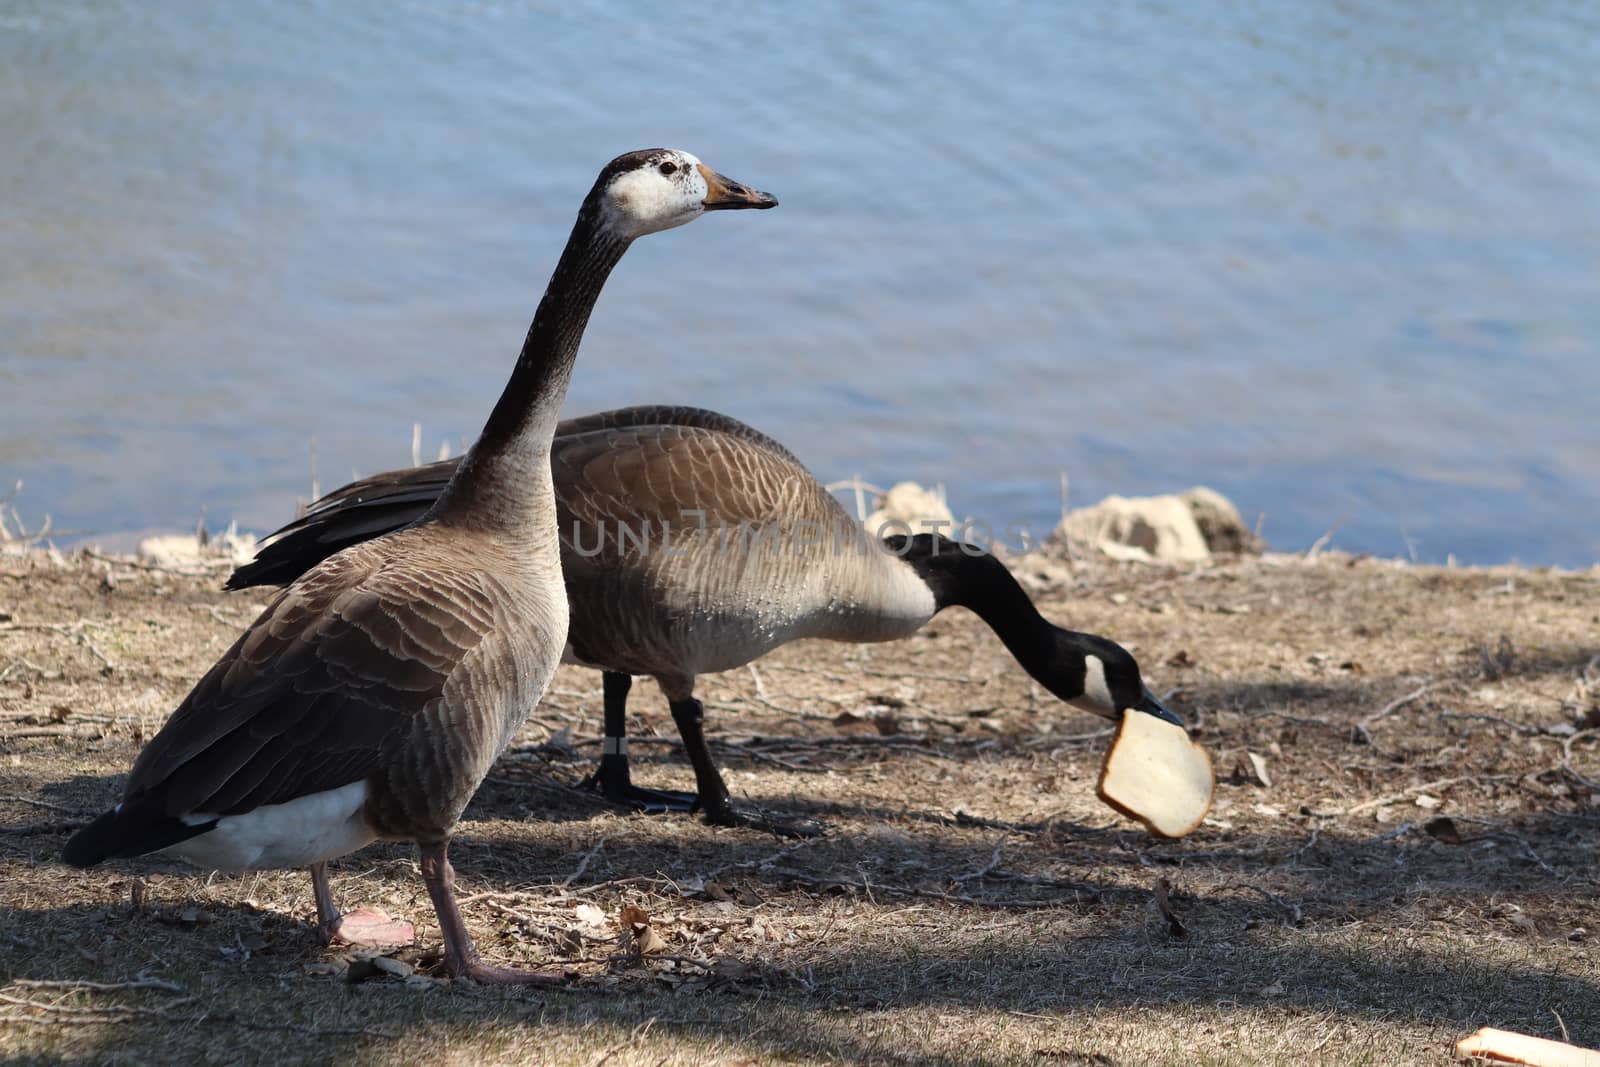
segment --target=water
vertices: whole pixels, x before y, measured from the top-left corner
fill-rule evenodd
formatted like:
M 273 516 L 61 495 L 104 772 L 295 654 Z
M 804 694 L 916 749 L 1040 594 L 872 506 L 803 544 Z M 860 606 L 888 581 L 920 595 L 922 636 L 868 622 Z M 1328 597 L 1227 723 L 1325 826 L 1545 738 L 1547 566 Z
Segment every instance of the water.
M 208 520 L 270 530 L 310 491 L 313 446 L 322 487 L 409 461 L 412 422 L 423 423 L 426 455 L 471 440 L 499 390 L 580 198 L 605 159 L 631 147 L 671 144 L 783 199 L 778 212 L 718 216 L 636 245 L 601 298 L 567 404 L 572 413 L 644 401 L 694 402 L 743 417 L 788 443 L 823 477 L 943 482 L 956 512 L 1048 528 L 1067 472 L 1074 502 L 1209 484 L 1231 496 L 1277 547 L 1302 548 L 1337 523 L 1336 546 L 1418 558 L 1591 565 L 1600 545 L 1600 8 L 1564 0 L 1256 3 L 658 5 L 626 0 L 586 7 L 524 2 L 383 4 L 10 1 L 0 22 L 0 480 L 24 479 L 23 516 L 113 536 Z

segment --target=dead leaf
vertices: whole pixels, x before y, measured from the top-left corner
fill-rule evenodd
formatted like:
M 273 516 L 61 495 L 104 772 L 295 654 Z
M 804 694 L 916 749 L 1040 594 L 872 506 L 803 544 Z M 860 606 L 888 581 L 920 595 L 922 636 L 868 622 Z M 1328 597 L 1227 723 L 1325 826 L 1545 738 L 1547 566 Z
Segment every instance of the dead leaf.
M 1463 839 L 1458 827 L 1449 816 L 1440 816 L 1429 820 L 1423 826 L 1424 831 L 1434 838 L 1446 844 L 1459 845 L 1463 843 Z
M 657 932 L 653 926 L 647 925 L 641 930 L 636 930 L 636 943 L 638 951 L 642 955 L 656 954 L 664 951 L 668 948 L 668 944 Z
M 1265 758 L 1257 753 L 1247 751 L 1238 762 L 1235 776 L 1263 787 L 1270 787 L 1272 783 Z
M 605 911 L 592 903 L 579 903 L 574 910 L 574 915 L 579 925 L 595 931 L 603 931 L 608 927 Z
M 1170 899 L 1170 884 L 1165 877 L 1157 879 L 1153 889 L 1154 901 L 1159 912 L 1166 921 L 1169 935 L 1181 939 L 1189 936 L 1189 931 L 1172 907 Z
M 1166 665 L 1175 668 L 1190 668 L 1195 666 L 1195 662 L 1187 651 L 1180 649 L 1166 660 Z
M 711 901 L 732 901 L 732 896 L 719 882 L 711 881 L 705 884 L 703 892 L 706 898 Z
M 623 908 L 619 916 L 619 920 L 626 932 L 637 933 L 637 927 L 649 926 L 650 920 L 648 913 L 642 908 L 635 905 L 629 905 Z

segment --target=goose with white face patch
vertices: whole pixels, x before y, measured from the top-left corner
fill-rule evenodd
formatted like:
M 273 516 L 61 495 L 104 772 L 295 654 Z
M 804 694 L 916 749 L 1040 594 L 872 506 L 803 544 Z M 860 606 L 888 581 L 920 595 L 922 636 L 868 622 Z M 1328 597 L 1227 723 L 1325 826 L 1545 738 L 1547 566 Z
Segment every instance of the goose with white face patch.
M 558 413 L 587 320 L 605 280 L 634 238 L 687 223 L 708 210 L 773 207 L 774 198 L 720 177 L 688 153 L 661 149 L 629 153 L 607 164 L 586 197 L 510 377 L 479 438 L 412 523 L 328 556 L 285 588 L 200 682 L 135 761 L 120 804 L 71 837 L 63 857 L 76 866 L 159 851 L 206 867 L 233 870 L 303 866 L 311 869 L 323 935 L 380 944 L 410 939 L 412 929 L 367 912 L 340 916 L 328 890 L 325 863 L 379 838 L 414 840 L 443 935 L 446 973 L 488 982 L 551 982 L 559 977 L 483 964 L 457 908 L 447 847 L 454 826 L 498 753 L 542 696 L 566 645 L 569 612 L 562 578 L 549 454 Z
M 639 406 L 561 422 L 551 450 L 571 622 L 569 659 L 605 671 L 605 744 L 596 783 L 607 797 L 651 810 L 700 808 L 713 824 L 753 824 L 788 834 L 815 830 L 807 822 L 736 811 L 705 742 L 702 705 L 693 695 L 698 674 L 740 667 L 796 638 L 878 643 L 910 636 L 946 607 L 967 607 L 988 623 L 1025 670 L 1062 701 L 1114 720 L 1129 708 L 1178 724 L 1182 722 L 1148 691 L 1133 656 L 1111 640 L 1058 628 L 1042 617 L 1005 565 L 985 551 L 929 534 L 892 538 L 878 546 L 792 453 L 766 435 L 730 417 L 694 408 Z M 454 460 L 362 479 L 329 494 L 280 531 L 228 580 L 230 588 L 286 582 L 337 549 L 411 521 L 427 510 L 454 474 Z M 626 732 L 626 699 L 633 674 L 654 676 L 667 699 L 696 775 L 697 795 L 640 789 L 630 782 Z

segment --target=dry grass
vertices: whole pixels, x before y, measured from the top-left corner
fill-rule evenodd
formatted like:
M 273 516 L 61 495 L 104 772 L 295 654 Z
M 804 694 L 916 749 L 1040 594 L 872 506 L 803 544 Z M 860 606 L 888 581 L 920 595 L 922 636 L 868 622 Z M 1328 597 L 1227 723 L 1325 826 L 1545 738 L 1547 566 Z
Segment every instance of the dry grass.
M 214 592 L 217 581 L 80 560 L 55 565 L 40 555 L 0 561 L 0 823 L 0 1056 L 20 1060 L 280 1062 L 293 1059 L 594 1064 L 879 1063 L 1018 1064 L 1447 1063 L 1453 1039 L 1485 1023 L 1600 1045 L 1600 977 L 1592 945 L 1600 807 L 1583 781 L 1600 779 L 1600 744 L 1581 734 L 1565 767 L 1562 730 L 1600 723 L 1600 577 L 1515 570 L 1451 571 L 1336 558 L 1247 561 L 1186 570 L 1026 560 L 1020 569 L 1049 615 L 1134 646 L 1155 688 L 1195 720 L 1224 777 L 1211 820 L 1184 842 L 1156 842 L 1100 806 L 1091 790 L 1104 740 L 1097 721 L 1059 707 L 1026 678 L 976 619 L 950 616 L 898 646 L 792 646 L 750 671 L 706 679 L 704 692 L 735 793 L 773 809 L 811 814 L 829 825 L 825 838 L 797 844 L 690 820 L 626 815 L 569 788 L 597 753 L 598 676 L 568 670 L 478 797 L 453 851 L 480 943 L 500 963 L 573 962 L 566 992 L 503 992 L 419 978 L 347 982 L 343 957 L 317 949 L 304 873 L 209 878 L 161 861 L 76 872 L 57 863 L 65 825 L 111 802 L 133 753 L 261 601 Z M 347 904 L 377 905 L 418 920 L 425 949 L 438 937 L 409 849 L 381 845 L 338 864 L 334 889 Z M 640 744 L 638 781 L 681 787 L 690 777 L 675 748 Z M 645 909 L 667 950 L 640 960 L 616 917 L 627 904 Z M 665 705 L 644 685 L 633 698 L 638 735 L 672 735 Z M 1265 757 L 1270 787 L 1231 774 L 1247 751 Z M 1151 888 L 1165 877 L 1184 937 L 1154 907 Z M 37 981 L 171 983 L 107 989 L 28 985 Z

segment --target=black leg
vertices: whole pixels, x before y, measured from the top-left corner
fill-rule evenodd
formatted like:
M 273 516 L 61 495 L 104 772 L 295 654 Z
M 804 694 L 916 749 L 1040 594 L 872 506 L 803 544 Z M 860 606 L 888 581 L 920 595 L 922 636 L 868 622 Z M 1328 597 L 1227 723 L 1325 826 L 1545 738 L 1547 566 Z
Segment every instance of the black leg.
M 632 785 L 628 753 L 626 718 L 626 704 L 632 681 L 630 674 L 608 671 L 603 673 L 604 711 L 604 741 L 599 768 L 580 785 L 589 788 L 598 788 L 608 800 L 651 813 L 692 810 L 697 798 L 692 794 L 646 789 Z
M 730 802 L 726 785 L 712 757 L 704 737 L 703 728 L 704 710 L 700 701 L 691 697 L 685 700 L 670 702 L 672 714 L 695 772 L 700 799 L 699 804 L 707 822 L 715 825 L 752 827 L 788 837 L 808 837 L 820 835 L 822 828 L 812 820 L 735 811 Z

